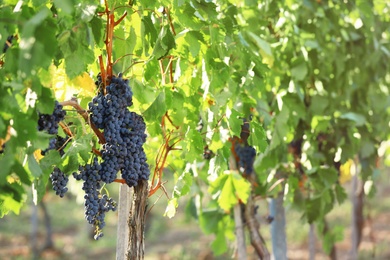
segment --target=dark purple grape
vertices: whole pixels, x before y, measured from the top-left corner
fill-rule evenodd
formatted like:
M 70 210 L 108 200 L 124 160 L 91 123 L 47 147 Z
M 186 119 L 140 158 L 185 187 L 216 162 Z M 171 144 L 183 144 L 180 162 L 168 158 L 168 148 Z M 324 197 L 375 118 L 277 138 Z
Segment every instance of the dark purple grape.
M 80 167 L 80 173 L 72 173 L 76 180 L 84 180 L 82 188 L 85 193 L 84 199 L 85 199 L 84 205 L 85 209 L 85 218 L 89 224 L 92 224 L 95 228 L 95 238 L 96 240 L 103 236 L 102 230 L 105 225 L 104 217 L 106 212 L 116 210 L 116 202 L 111 198 L 106 195 L 102 195 L 100 191 L 102 187 L 102 180 L 99 172 L 100 172 L 102 168 L 98 161 L 99 160 L 95 157 L 92 163 Z
M 236 144 L 234 148 L 236 153 L 239 158 L 239 163 L 238 161 L 240 171 L 245 174 L 250 175 L 253 171 L 253 165 L 256 154 L 256 150 L 252 147 L 247 145 Z
M 39 113 L 38 116 L 38 130 L 47 132 L 49 134 L 56 135 L 58 134 L 58 130 L 59 124 L 61 121 L 65 119 L 66 111 L 63 110 L 63 106 L 57 101 L 55 101 L 55 105 L 54 110 L 52 114 L 45 114 Z M 67 140 L 65 141 L 61 139 L 63 137 L 57 137 L 50 139 L 48 148 L 42 151 L 41 154 L 44 155 L 50 150 L 57 149 L 61 149 Z M 63 154 L 63 150 L 62 152 L 61 156 Z
M 66 186 L 68 182 L 68 176 L 63 173 L 58 167 L 55 167 L 53 171 L 50 175 L 50 179 L 53 187 L 53 190 L 57 193 L 55 194 L 59 196 L 62 198 L 68 190 L 68 189 Z

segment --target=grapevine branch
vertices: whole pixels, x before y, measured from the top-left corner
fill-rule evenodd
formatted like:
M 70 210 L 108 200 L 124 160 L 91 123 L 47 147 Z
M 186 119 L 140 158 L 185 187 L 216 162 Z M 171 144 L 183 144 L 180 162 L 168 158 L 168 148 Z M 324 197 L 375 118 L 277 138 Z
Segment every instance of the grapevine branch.
M 241 204 L 239 201 L 234 207 L 234 216 L 235 228 L 237 247 L 237 258 L 240 259 L 246 259 L 247 257 L 246 249 L 245 236 L 245 232 L 243 218 L 241 210 Z M 229 169 L 232 170 L 237 170 L 237 164 L 235 158 L 231 155 L 229 159 Z
M 100 144 L 104 144 L 106 142 L 104 137 L 102 133 L 93 123 L 89 118 L 89 114 L 88 114 L 87 110 L 83 109 L 78 103 L 77 100 L 73 99 L 70 100 L 61 102 L 59 103 L 63 106 L 71 106 L 76 109 L 76 110 L 84 119 L 91 127 L 94 132 L 98 138 Z
M 108 80 L 110 80 L 112 76 L 112 69 L 113 65 L 112 52 L 113 42 L 114 28 L 123 21 L 123 19 L 127 16 L 127 12 L 125 11 L 123 15 L 116 21 L 115 22 L 115 17 L 113 12 L 109 10 L 107 0 L 105 0 L 105 9 L 104 14 L 105 14 L 107 18 L 106 31 L 106 37 L 104 43 L 105 41 L 107 55 L 106 64 L 106 69 L 104 69 L 103 60 L 102 55 L 99 56 L 99 62 L 101 73 L 102 81 L 105 87 L 108 82 Z
M 66 134 L 67 135 L 71 137 L 73 137 L 73 133 L 71 131 L 69 127 L 66 123 L 62 122 L 59 123 L 60 126 Z
M 174 56 L 170 55 L 164 57 L 159 60 L 160 71 L 162 79 L 162 84 L 165 85 L 166 79 L 166 74 L 169 69 L 169 77 L 170 83 L 174 83 L 173 74 L 173 64 Z M 168 7 L 164 7 L 163 12 L 163 14 L 166 14 L 168 18 L 168 20 L 169 26 L 173 35 L 176 36 L 176 32 L 173 23 L 170 13 L 170 11 Z M 163 63 L 164 58 L 168 58 L 167 71 L 165 71 Z
M 270 257 L 264 240 L 261 235 L 259 231 L 259 225 L 258 221 L 254 218 L 255 212 L 255 206 L 253 196 L 253 191 L 251 190 L 247 203 L 244 205 L 240 202 L 236 205 L 234 209 L 235 213 L 234 215 L 236 224 L 237 242 L 237 251 L 239 259 L 245 259 L 246 257 L 245 253 L 246 253 L 244 229 L 242 222 L 242 218 L 244 218 L 246 225 L 250 234 L 250 239 L 252 247 L 254 248 L 257 255 L 260 259 L 269 259 Z M 235 146 L 242 144 L 247 144 L 247 140 L 250 134 L 249 127 L 249 122 L 244 122 L 241 129 L 240 137 L 235 136 L 228 139 L 232 144 L 231 150 L 231 154 L 229 162 L 229 168 L 232 170 L 237 171 L 239 163 L 239 156 L 236 152 Z M 243 176 L 250 182 L 252 187 L 257 187 L 258 185 L 255 178 L 253 178 L 254 173 L 249 174 L 243 174 Z M 245 207 L 244 208 L 244 212 L 241 211 L 241 206 Z M 240 214 L 236 213 L 239 212 Z
M 182 140 L 180 138 L 172 143 L 172 142 L 175 137 L 171 137 L 174 132 L 175 131 L 171 130 L 167 133 L 166 124 L 166 119 L 175 129 L 179 129 L 179 127 L 173 124 L 173 122 L 169 116 L 167 112 L 162 117 L 161 124 L 164 138 L 164 142 L 160 148 L 156 157 L 156 166 L 153 175 L 151 183 L 151 188 L 149 192 L 149 196 L 152 196 L 157 190 L 161 188 L 165 193 L 168 196 L 164 187 L 163 188 L 162 176 L 164 167 L 165 167 L 169 152 L 174 150 L 178 150 L 178 148 L 175 148 L 176 144 Z M 155 182 L 157 178 L 157 183 Z

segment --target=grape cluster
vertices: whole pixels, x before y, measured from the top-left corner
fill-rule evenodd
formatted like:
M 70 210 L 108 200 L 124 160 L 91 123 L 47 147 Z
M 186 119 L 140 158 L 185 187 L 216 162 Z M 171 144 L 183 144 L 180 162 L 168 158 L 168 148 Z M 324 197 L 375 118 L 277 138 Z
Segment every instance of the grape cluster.
M 145 130 L 145 124 L 141 116 L 128 110 L 128 107 L 132 105 L 132 92 L 128 84 L 128 80 L 124 80 L 121 76 L 117 77 L 113 76 L 109 85 L 103 90 L 101 87 L 98 94 L 89 105 L 90 115 L 91 120 L 98 128 L 102 129 L 106 142 L 102 148 L 101 154 L 103 160 L 101 164 L 102 168 L 100 172 L 102 181 L 109 183 L 115 180 L 118 172 L 121 171 L 122 177 L 130 187 L 137 185 L 139 179 L 147 180 L 149 177 L 149 168 L 146 162 L 146 156 L 143 149 L 143 145 L 146 139 Z M 96 86 L 101 86 L 101 79 L 99 76 Z
M 99 163 L 97 158 L 95 157 L 92 163 L 84 166 L 80 166 L 79 170 L 80 172 L 79 174 L 73 173 L 74 178 L 77 180 L 84 180 L 82 188 L 85 193 L 84 199 L 85 199 L 84 207 L 85 205 L 85 217 L 88 223 L 95 226 L 95 238 L 96 240 L 103 236 L 102 229 L 105 225 L 104 217 L 106 212 L 116 210 L 116 202 L 111 198 L 106 195 L 101 195 L 100 190 L 103 184 L 99 173 L 103 167 Z
M 68 182 L 68 176 L 63 173 L 58 167 L 55 167 L 53 171 L 50 175 L 50 179 L 53 187 L 53 190 L 57 193 L 55 194 L 59 196 L 62 198 L 68 190 L 68 189 L 66 186 Z
M 63 106 L 57 101 L 55 101 L 55 105 L 54 110 L 52 114 L 45 114 L 39 113 L 38 118 L 38 130 L 40 131 L 44 131 L 50 134 L 57 135 L 58 131 L 59 123 L 63 120 L 64 120 L 66 113 L 67 112 L 63 110 Z M 41 154 L 44 155 L 50 150 L 63 148 L 64 145 L 67 140 L 65 142 L 62 137 L 57 136 L 49 140 L 49 144 L 48 148 L 42 151 Z M 63 150 L 62 152 L 61 156 L 63 154 Z
M 41 131 L 45 131 L 50 134 L 56 134 L 58 133 L 58 129 L 59 123 L 60 122 L 65 119 L 66 111 L 63 110 L 63 106 L 57 101 L 55 101 L 55 105 L 54 110 L 52 114 L 45 114 L 39 113 L 38 126 L 38 130 Z
M 75 180 L 84 180 L 83 189 L 85 192 L 85 215 L 87 222 L 95 226 L 95 240 L 103 236 L 102 229 L 105 224 L 104 219 L 105 213 L 111 210 L 116 210 L 116 203 L 106 195 L 100 193 L 103 184 L 113 182 L 117 177 L 118 172 L 121 172 L 122 177 L 126 182 L 128 186 L 136 186 L 140 179 L 147 180 L 150 174 L 143 146 L 146 140 L 146 127 L 142 117 L 134 112 L 129 111 L 128 107 L 133 104 L 132 99 L 133 94 L 127 80 L 124 80 L 120 74 L 118 77 L 113 76 L 109 85 L 104 88 L 101 77 L 95 82 L 98 87 L 98 93 L 88 105 L 91 122 L 98 128 L 102 130 L 105 142 L 100 149 L 101 159 L 94 158 L 93 162 L 79 168 L 80 174 L 74 173 Z
M 256 150 L 252 147 L 248 145 L 244 145 L 237 143 L 234 147 L 235 152 L 239 159 L 239 162 L 238 162 L 241 172 L 247 175 L 251 174 L 253 171 L 253 165 L 256 154 Z

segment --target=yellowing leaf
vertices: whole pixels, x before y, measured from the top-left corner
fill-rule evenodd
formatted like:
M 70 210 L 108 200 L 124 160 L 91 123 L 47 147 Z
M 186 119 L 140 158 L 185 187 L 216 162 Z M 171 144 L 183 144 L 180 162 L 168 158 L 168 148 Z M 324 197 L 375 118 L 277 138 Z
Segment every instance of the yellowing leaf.
M 340 173 L 339 180 L 340 184 L 343 184 L 351 180 L 352 176 L 351 173 L 351 169 L 353 162 L 352 158 L 351 160 L 350 158 L 347 162 L 340 166 Z
M 57 100 L 67 100 L 71 99 L 75 95 L 80 95 L 86 97 L 91 97 L 95 95 L 96 85 L 95 87 L 94 79 L 90 77 L 88 73 L 85 72 L 71 80 L 67 77 L 65 69 L 63 65 L 57 66 L 59 67 L 51 66 L 49 70 L 50 77 L 46 78 L 44 85 L 53 89 L 55 93 Z
M 39 162 L 44 156 L 41 154 L 41 150 L 39 149 L 34 152 L 34 156 L 37 162 Z
M 238 203 L 238 200 L 236 196 L 233 183 L 231 177 L 232 176 L 231 174 L 224 184 L 220 195 L 218 199 L 218 203 L 221 208 L 226 211 L 229 211 L 232 207 Z
M 95 94 L 96 86 L 94 81 L 85 71 L 84 73 L 78 76 L 71 81 L 72 85 L 76 88 L 80 90 L 79 94 L 80 93 L 83 96 L 94 96 Z
M 167 207 L 165 211 L 164 216 L 166 216 L 170 218 L 174 217 L 174 216 L 176 213 L 176 209 L 178 206 L 177 198 L 173 198 L 169 200 Z
M 236 195 L 241 202 L 245 204 L 247 203 L 250 193 L 251 187 L 250 183 L 238 173 L 233 173 L 232 175 L 232 179 Z

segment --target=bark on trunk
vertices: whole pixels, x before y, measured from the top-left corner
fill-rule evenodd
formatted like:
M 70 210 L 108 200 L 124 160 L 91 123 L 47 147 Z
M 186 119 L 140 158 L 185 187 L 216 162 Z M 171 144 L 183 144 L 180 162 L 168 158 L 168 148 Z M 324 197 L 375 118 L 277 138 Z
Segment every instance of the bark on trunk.
M 255 217 L 255 205 L 253 200 L 253 196 L 251 193 L 251 196 L 249 196 L 247 204 L 245 206 L 245 218 L 248 229 L 250 234 L 251 244 L 255 250 L 255 251 L 257 255 L 260 259 L 268 260 L 270 259 L 270 255 L 265 243 L 265 241 L 261 235 L 260 232 L 260 226 L 256 218 Z
M 50 248 L 54 248 L 53 235 L 51 222 L 51 218 L 48 211 L 45 203 L 43 202 L 45 201 L 41 201 L 40 204 L 42 210 L 44 215 L 44 220 L 46 232 L 46 240 L 44 245 L 43 246 L 42 250 L 44 250 Z
M 141 181 L 139 181 L 137 186 L 133 188 L 134 190 L 133 196 L 129 213 L 128 225 L 129 229 L 128 240 L 128 245 L 126 255 L 127 260 L 138 260 L 144 258 L 144 235 L 146 215 L 148 194 L 148 182 L 144 180 Z
M 359 179 L 358 174 L 358 160 L 355 160 L 355 173 L 352 180 L 351 198 L 352 202 L 351 231 L 351 240 L 352 246 L 350 254 L 350 258 L 353 260 L 358 258 L 358 251 L 359 245 L 361 241 L 362 236 L 362 232 L 364 224 L 363 208 L 364 190 L 364 182 Z

